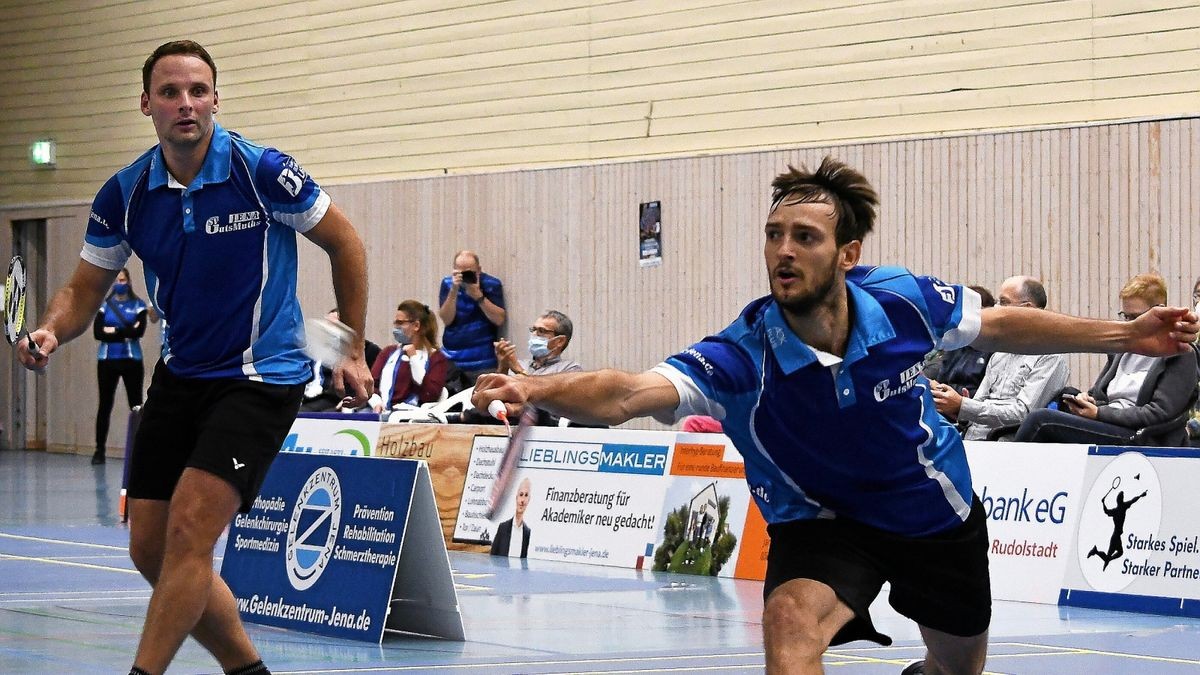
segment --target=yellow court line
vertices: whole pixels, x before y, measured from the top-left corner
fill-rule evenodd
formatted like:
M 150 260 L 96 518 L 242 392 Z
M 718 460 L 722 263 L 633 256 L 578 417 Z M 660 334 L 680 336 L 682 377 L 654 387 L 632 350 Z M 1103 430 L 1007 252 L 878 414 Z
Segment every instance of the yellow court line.
M 1117 657 L 1158 662 L 1194 665 L 1200 665 L 1200 660 L 1174 657 L 1154 656 L 1085 648 L 1055 647 L 1063 649 L 1071 649 L 1072 651 L 1063 653 L 1078 655 L 1096 655 Z M 1008 643 L 1013 645 L 1036 648 L 1045 648 L 1054 646 L 1041 645 L 1032 643 Z M 995 657 L 1006 656 L 1001 654 Z
M 85 563 L 81 563 L 44 558 L 24 556 L 19 556 L 8 554 L 0 553 L 0 560 L 18 560 L 84 568 L 118 572 L 136 575 L 140 575 L 136 570 L 110 567 Z
M 60 544 L 120 551 L 126 551 L 128 547 L 96 544 L 66 540 L 36 537 L 6 533 L 0 532 L 0 538 L 5 538 L 29 541 Z

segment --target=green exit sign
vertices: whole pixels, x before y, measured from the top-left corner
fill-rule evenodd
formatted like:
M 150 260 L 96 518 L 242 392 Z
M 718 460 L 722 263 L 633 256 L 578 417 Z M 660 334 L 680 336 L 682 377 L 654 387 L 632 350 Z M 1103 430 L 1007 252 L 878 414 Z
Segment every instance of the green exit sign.
M 31 142 L 29 156 L 31 164 L 37 168 L 53 168 L 56 164 L 56 145 L 54 140 L 50 139 L 42 139 Z

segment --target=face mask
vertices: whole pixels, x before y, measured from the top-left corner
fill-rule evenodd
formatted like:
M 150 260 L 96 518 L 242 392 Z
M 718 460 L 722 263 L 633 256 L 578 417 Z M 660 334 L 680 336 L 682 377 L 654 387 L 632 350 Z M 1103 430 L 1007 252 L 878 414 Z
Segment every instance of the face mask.
M 129 288 L 129 284 L 125 283 L 115 283 L 112 287 L 113 292 L 118 295 L 124 295 L 128 292 Z
M 549 339 L 535 335 L 530 337 L 528 343 L 530 354 L 535 358 L 541 358 L 547 356 L 550 351 L 548 345 Z
M 405 334 L 401 328 L 393 328 L 392 334 L 395 341 L 400 345 L 406 345 L 411 343 L 411 339 Z

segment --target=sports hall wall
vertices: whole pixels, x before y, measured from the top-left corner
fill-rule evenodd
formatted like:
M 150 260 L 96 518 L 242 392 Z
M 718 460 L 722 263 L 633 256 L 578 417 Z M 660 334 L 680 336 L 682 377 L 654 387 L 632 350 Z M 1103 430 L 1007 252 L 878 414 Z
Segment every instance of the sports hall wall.
M 137 112 L 140 63 L 157 44 L 189 36 L 209 46 L 219 67 L 220 123 L 295 155 L 350 215 L 369 244 L 371 292 L 368 337 L 384 342 L 396 302 L 410 296 L 434 304 L 439 281 L 458 247 L 476 248 L 486 269 L 505 280 L 513 336 L 546 307 L 562 309 L 577 323 L 570 353 L 586 365 L 643 369 L 696 338 L 723 327 L 748 299 L 764 292 L 760 233 L 770 178 L 788 162 L 814 164 L 829 151 L 864 169 L 882 193 L 879 229 L 866 243 L 867 262 L 902 264 L 952 280 L 995 287 L 1007 275 L 1027 272 L 1045 280 L 1054 309 L 1103 316 L 1116 312 L 1115 294 L 1128 275 L 1152 269 L 1166 276 L 1175 300 L 1184 301 L 1200 268 L 1193 224 L 1200 213 L 1196 76 L 1200 73 L 1200 8 L 1184 1 L 944 1 L 828 2 L 806 12 L 775 2 L 348 2 L 229 2 L 183 7 L 164 3 L 4 3 L 0 41 L 0 219 L 0 254 L 10 253 L 12 220 L 46 218 L 45 276 L 56 287 L 75 265 L 87 203 L 104 179 L 154 142 L 152 125 Z M 25 413 L 33 440 L 57 449 L 90 448 L 94 405 L 94 341 L 86 336 L 64 349 L 48 375 L 23 379 L 45 402 Z M 638 203 L 663 201 L 663 265 L 639 268 L 636 231 Z M 312 246 L 304 246 L 300 290 L 307 312 L 320 313 L 332 304 L 327 264 Z M 33 171 L 25 158 L 29 142 L 45 136 L 58 142 L 58 169 Z M 4 358 L 0 373 L 4 429 L 13 429 L 11 360 Z M 1090 383 L 1100 360 L 1079 356 L 1072 381 Z M 109 443 L 124 438 L 120 401 Z M 158 336 L 152 329 L 145 341 L 151 356 Z

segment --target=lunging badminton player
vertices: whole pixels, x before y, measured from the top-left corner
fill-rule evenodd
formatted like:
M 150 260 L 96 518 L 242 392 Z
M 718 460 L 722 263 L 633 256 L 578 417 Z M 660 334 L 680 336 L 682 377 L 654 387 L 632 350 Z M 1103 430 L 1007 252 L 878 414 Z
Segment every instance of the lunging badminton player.
M 815 172 L 791 169 L 774 179 L 772 203 L 765 227 L 765 259 L 771 295 L 751 302 L 728 328 L 687 348 L 640 375 L 612 370 L 521 379 L 495 374 L 481 376 L 472 399 L 477 408 L 501 399 L 513 410 L 526 403 L 578 421 L 613 424 L 649 414 L 667 423 L 690 413 L 715 416 L 743 455 L 749 488 L 768 523 L 771 542 L 765 582 L 764 633 L 767 669 L 772 673 L 819 673 L 826 647 L 859 638 L 889 644 L 891 640 L 874 629 L 868 609 L 885 581 L 891 582 L 890 604 L 919 625 L 927 650 L 924 663 L 911 664 L 906 673 L 979 673 L 984 666 L 991 609 L 985 516 L 973 490 L 962 441 L 952 425 L 938 415 L 921 365 L 934 348 L 954 349 L 971 344 L 984 351 L 1034 353 L 1134 351 L 1162 356 L 1188 350 L 1197 333 L 1196 316 L 1186 309 L 1158 307 L 1131 323 L 1091 320 L 1024 308 L 980 309 L 980 297 L 971 290 L 897 268 L 858 266 L 864 239 L 873 227 L 878 196 L 861 173 L 828 157 Z
M 340 318 L 357 332 L 357 342 L 333 377 L 361 405 L 373 387 L 361 342 L 367 291 L 364 247 L 351 224 L 292 157 L 247 141 L 215 124 L 218 101 L 215 64 L 203 47 L 189 40 L 162 44 L 144 63 L 141 112 L 152 119 L 159 143 L 113 177 L 100 190 L 93 203 L 79 264 L 68 284 L 56 293 L 33 339 L 42 350 L 35 358 L 22 340 L 19 357 L 28 368 L 45 368 L 49 355 L 89 326 L 111 283 L 132 252 L 143 260 L 149 293 L 166 324 L 163 357 L 155 370 L 133 450 L 129 486 L 131 531 L 130 554 L 137 568 L 154 587 L 132 672 L 161 674 L 189 633 L 215 656 L 227 673 L 268 673 L 243 628 L 230 589 L 212 570 L 213 545 L 238 510 L 249 511 L 266 472 L 298 410 L 312 365 L 302 350 L 301 312 L 295 295 L 297 231 L 329 253 Z

